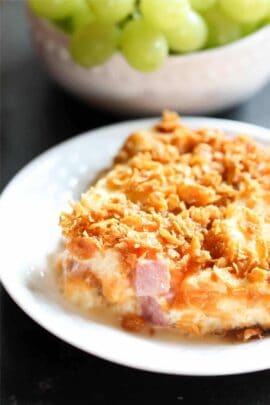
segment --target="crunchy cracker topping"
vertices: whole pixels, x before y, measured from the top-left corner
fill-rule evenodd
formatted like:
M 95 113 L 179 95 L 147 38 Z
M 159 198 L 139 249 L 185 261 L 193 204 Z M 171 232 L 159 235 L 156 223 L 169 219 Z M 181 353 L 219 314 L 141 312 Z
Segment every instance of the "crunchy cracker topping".
M 184 127 L 175 113 L 165 112 L 162 122 L 150 130 L 133 133 L 126 141 L 116 157 L 114 166 L 111 171 L 83 195 L 81 201 L 74 204 L 71 213 L 62 213 L 60 221 L 67 244 L 71 241 L 81 256 L 81 249 L 85 244 L 88 250 L 116 247 L 124 256 L 151 257 L 160 254 L 170 259 L 171 268 L 180 269 L 183 258 L 194 271 L 219 265 L 240 277 L 247 277 L 254 281 L 263 278 L 269 278 L 270 256 L 270 154 L 247 137 L 240 135 L 233 138 L 226 137 L 221 130 L 211 129 L 192 130 Z

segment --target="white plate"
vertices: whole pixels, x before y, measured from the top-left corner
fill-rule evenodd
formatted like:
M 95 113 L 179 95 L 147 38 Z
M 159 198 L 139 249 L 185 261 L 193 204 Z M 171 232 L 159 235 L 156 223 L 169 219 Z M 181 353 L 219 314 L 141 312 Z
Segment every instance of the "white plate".
M 270 337 L 243 344 L 212 340 L 202 341 L 161 337 L 147 337 L 128 333 L 112 325 L 100 322 L 71 309 L 61 298 L 57 292 L 54 285 L 44 271 L 48 257 L 55 249 L 60 239 L 60 230 L 58 226 L 58 218 L 60 211 L 67 208 L 67 200 L 78 197 L 95 176 L 99 170 L 109 165 L 113 157 L 127 135 L 134 130 L 150 126 L 156 120 L 138 120 L 110 126 L 89 132 L 65 142 L 44 153 L 24 168 L 11 182 L 4 191 L 1 200 L 1 229 L 2 233 L 1 266 L 1 277 L 3 285 L 14 300 L 27 314 L 46 329 L 67 342 L 85 351 L 117 363 L 145 370 L 175 374 L 196 375 L 221 375 L 239 373 L 266 369 L 270 367 Z M 188 118 L 184 121 L 193 127 L 206 126 L 223 128 L 228 134 L 237 132 L 248 133 L 261 143 L 270 145 L 270 134 L 268 130 L 255 126 L 232 121 L 204 118 Z

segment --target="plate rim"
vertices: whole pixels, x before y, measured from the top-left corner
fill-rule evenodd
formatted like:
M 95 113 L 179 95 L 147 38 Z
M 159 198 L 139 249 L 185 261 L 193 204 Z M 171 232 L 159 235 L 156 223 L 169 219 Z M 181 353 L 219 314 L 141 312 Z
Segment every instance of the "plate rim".
M 217 376 L 239 374 L 268 370 L 270 367 L 270 363 L 264 367 L 247 367 L 241 366 L 236 369 L 214 372 L 207 369 L 203 372 L 179 370 L 173 369 L 174 370 L 165 369 L 163 365 L 158 369 L 154 367 L 138 364 L 134 364 L 134 362 L 130 362 L 128 358 L 123 361 L 118 359 L 113 354 L 109 356 L 97 351 L 91 351 L 91 347 L 85 347 L 78 342 L 61 333 L 57 328 L 51 327 L 44 321 L 35 314 L 35 309 L 29 308 L 24 303 L 23 297 L 17 297 L 14 291 L 8 281 L 8 277 L 5 278 L 5 272 L 0 268 L 0 277 L 2 285 L 5 290 L 15 303 L 33 320 L 48 332 L 67 343 L 85 352 L 111 362 L 140 370 L 158 373 L 174 375 L 205 376 Z M 108 133 L 112 129 L 116 127 L 126 128 L 127 133 L 126 136 L 130 134 L 128 126 L 137 125 L 148 127 L 159 121 L 160 117 L 154 117 L 152 118 L 145 118 L 122 121 L 89 130 L 61 142 L 46 150 L 37 156 L 19 170 L 6 185 L 2 191 L 0 197 L 0 212 L 4 200 L 9 193 L 12 192 L 13 188 L 22 177 L 38 163 L 41 164 L 51 153 L 55 153 L 64 146 L 79 142 L 88 137 L 94 135 L 98 136 L 101 132 Z M 198 125 L 202 127 L 216 127 L 237 133 L 255 133 L 255 138 L 265 140 L 270 144 L 270 129 L 261 126 L 243 122 L 218 118 L 194 116 L 182 117 L 184 123 L 191 126 Z M 269 138 L 265 138 L 268 134 Z

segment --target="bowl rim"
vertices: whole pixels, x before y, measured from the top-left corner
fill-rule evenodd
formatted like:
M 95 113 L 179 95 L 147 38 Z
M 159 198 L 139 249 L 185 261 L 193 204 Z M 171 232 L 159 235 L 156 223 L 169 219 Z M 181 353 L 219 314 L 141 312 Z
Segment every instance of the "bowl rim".
M 265 25 L 259 28 L 255 31 L 232 42 L 224 45 L 211 48 L 194 51 L 189 53 L 175 54 L 168 54 L 168 60 L 185 60 L 192 59 L 198 57 L 202 57 L 215 54 L 218 54 L 224 51 L 231 50 L 238 47 L 242 45 L 244 46 L 249 43 L 256 41 L 259 37 L 263 37 L 268 32 L 270 37 L 270 22 Z M 27 5 L 27 10 L 29 19 L 33 19 L 39 22 L 39 23 L 48 27 L 59 34 L 68 41 L 71 36 L 60 29 L 50 21 L 42 17 L 36 15 Z M 115 53 L 120 53 L 119 50 Z

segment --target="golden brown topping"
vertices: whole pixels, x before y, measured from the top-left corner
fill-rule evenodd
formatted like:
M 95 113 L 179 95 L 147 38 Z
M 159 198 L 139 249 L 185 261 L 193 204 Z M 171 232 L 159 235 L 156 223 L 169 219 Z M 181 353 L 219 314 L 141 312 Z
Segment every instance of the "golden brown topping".
M 162 132 L 172 132 L 177 128 L 178 128 L 180 123 L 179 121 L 179 117 L 177 113 L 169 111 L 164 111 L 163 115 L 163 119 L 160 123 L 156 125 L 156 129 Z
M 218 199 L 218 198 L 214 190 L 210 187 L 202 186 L 198 184 L 187 184 L 183 183 L 179 185 L 178 190 L 178 194 L 181 200 L 188 204 L 190 206 L 205 206 L 211 204 Z
M 239 277 L 247 277 L 254 282 L 265 273 L 269 274 L 270 262 L 270 154 L 247 137 L 239 136 L 232 138 L 226 137 L 221 130 L 209 129 L 192 130 L 184 127 L 175 113 L 166 112 L 161 122 L 150 130 L 137 132 L 131 135 L 126 141 L 115 159 L 116 163 L 109 172 L 82 196 L 81 201 L 74 204 L 72 212 L 62 214 L 60 220 L 64 235 L 68 243 L 67 247 L 77 258 L 88 258 L 95 249 L 117 249 L 125 259 L 129 255 L 134 263 L 139 258 L 152 258 L 159 255 L 169 260 L 170 271 L 182 272 L 190 269 L 196 271 L 215 266 L 222 267 Z
M 88 259 L 92 257 L 97 248 L 96 244 L 89 238 L 83 237 L 78 237 L 68 242 L 66 246 L 67 248 L 76 259 L 83 260 Z

